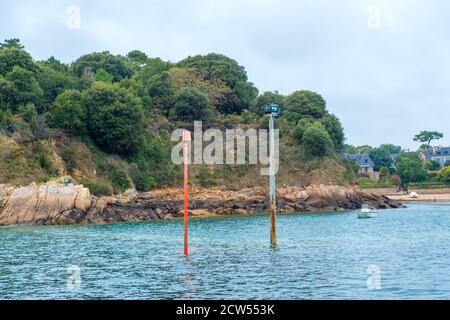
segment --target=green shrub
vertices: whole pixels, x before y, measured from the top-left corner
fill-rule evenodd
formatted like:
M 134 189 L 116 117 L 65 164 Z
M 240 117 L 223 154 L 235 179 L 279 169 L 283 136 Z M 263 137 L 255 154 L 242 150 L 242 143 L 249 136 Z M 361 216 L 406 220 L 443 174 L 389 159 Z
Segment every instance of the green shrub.
M 125 169 L 118 165 L 109 164 L 105 167 L 107 167 L 107 173 L 111 179 L 112 185 L 115 192 L 121 192 L 131 188 L 131 182 L 129 177 Z
M 306 150 L 310 155 L 317 156 L 323 156 L 329 153 L 333 146 L 333 142 L 328 133 L 324 127 L 320 122 L 316 122 L 306 129 L 303 135 L 303 143 Z
M 33 103 L 27 103 L 29 104 L 19 106 L 18 110 L 21 115 L 23 120 L 28 123 L 32 131 L 35 131 L 37 127 L 37 118 L 38 114 L 35 107 Z
M 392 177 L 386 177 L 386 178 L 379 181 L 374 181 L 368 178 L 364 177 L 359 177 L 358 179 L 358 183 L 361 188 L 390 188 L 394 186 L 393 182 L 391 178 Z
M 65 166 L 68 172 L 71 173 L 72 173 L 75 168 L 75 151 L 67 147 L 65 147 L 62 152 L 61 157 L 65 164 Z
M 113 193 L 113 189 L 110 183 L 107 181 L 100 179 L 94 179 L 86 181 L 85 180 L 84 185 L 90 190 L 91 194 L 98 196 L 112 195 Z
M 156 187 L 157 187 L 157 183 L 154 177 L 152 176 L 148 173 L 144 171 L 139 171 L 135 173 L 132 176 L 135 187 L 138 191 L 148 191 Z
M 94 82 L 91 88 L 83 92 L 83 97 L 84 103 L 88 108 L 88 116 L 89 132 L 92 139 L 104 150 L 108 152 L 115 153 L 128 157 L 136 153 L 142 145 L 144 128 L 144 117 L 140 99 L 126 90 L 115 85 L 108 84 L 103 82 Z
M 82 136 L 87 133 L 87 115 L 86 108 L 82 101 L 82 95 L 79 91 L 73 90 L 66 90 L 57 97 L 55 101 L 53 110 L 47 114 L 47 121 L 51 127 L 60 128 L 70 135 Z
M 438 172 L 438 179 L 442 182 L 446 183 L 450 183 L 450 166 L 443 169 Z
M 322 123 L 329 134 L 333 142 L 335 150 L 341 150 L 345 139 L 344 130 L 340 121 L 336 116 L 331 114 L 327 114 L 321 119 L 321 123 Z
M 175 96 L 173 106 L 171 112 L 171 118 L 176 120 L 191 121 L 206 121 L 212 119 L 213 113 L 209 105 L 209 100 L 208 96 L 196 88 L 190 87 L 183 87 L 177 95 Z
M 221 117 L 222 125 L 223 127 L 227 129 L 230 128 L 235 128 L 236 126 L 244 121 L 242 117 L 242 116 L 235 114 L 228 114 L 226 115 Z
M 309 116 L 317 119 L 321 119 L 326 113 L 326 103 L 322 96 L 314 92 L 308 91 L 296 91 L 290 95 L 286 97 L 285 101 L 286 107 L 286 111 L 289 112 L 298 114 L 300 118 L 305 116 Z
M 426 169 L 431 171 L 435 171 L 440 169 L 440 165 L 439 162 L 435 161 L 436 160 L 432 160 L 430 161 L 426 161 L 425 163 L 425 167 Z
M 426 172 L 423 167 L 423 165 L 419 158 L 416 154 L 412 154 L 408 155 L 403 155 L 398 158 L 396 162 L 397 172 L 406 187 L 409 183 L 420 182 L 426 180 L 427 176 Z
M 208 187 L 215 186 L 218 184 L 217 177 L 214 171 L 210 171 L 207 167 L 202 167 L 198 175 L 197 176 L 198 183 L 203 187 Z
M 249 125 L 255 122 L 257 118 L 257 116 L 252 112 L 248 110 L 244 110 L 241 115 L 244 124 L 245 124 Z
M 11 128 L 13 121 L 13 116 L 11 110 L 7 109 L 3 111 L 0 108 L 0 130 L 5 130 L 9 131 Z
M 140 171 L 150 173 L 157 183 L 156 187 L 178 184 L 182 175 L 182 166 L 175 165 L 170 160 L 172 147 L 172 143 L 168 139 L 170 138 L 157 135 L 153 136 L 149 134 L 146 136 L 144 146 L 140 148 L 138 153 L 133 160 L 138 169 L 134 169 L 136 173 Z
M 314 123 L 314 119 L 313 119 L 309 117 L 305 117 L 300 120 L 297 125 L 293 131 L 293 137 L 298 144 L 300 144 L 302 143 L 304 134 L 307 129 Z
M 413 189 L 411 188 L 418 189 L 433 189 L 444 188 L 448 188 L 450 187 L 450 183 L 448 183 L 437 181 L 423 181 L 425 182 L 420 182 L 412 183 L 409 185 L 409 189 Z
M 42 107 L 43 92 L 38 83 L 33 72 L 24 69 L 18 66 L 14 66 L 12 71 L 5 77 L 6 83 L 2 81 L 0 97 L 8 97 L 5 102 L 9 103 L 11 105 L 13 112 L 17 111 L 19 106 L 31 103 L 39 107 Z M 4 98 L 0 99 L 4 101 Z
M 43 171 L 47 174 L 52 177 L 57 175 L 57 170 L 54 166 L 51 156 L 51 151 L 40 141 L 33 143 L 32 146 L 33 158 L 36 159 L 39 165 Z

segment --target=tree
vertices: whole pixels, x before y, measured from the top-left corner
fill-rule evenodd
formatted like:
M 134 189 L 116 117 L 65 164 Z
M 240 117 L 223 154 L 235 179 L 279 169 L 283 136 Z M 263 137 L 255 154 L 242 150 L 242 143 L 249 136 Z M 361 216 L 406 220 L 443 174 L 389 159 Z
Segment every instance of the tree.
M 431 171 L 435 171 L 440 169 L 440 163 L 434 160 L 430 160 L 432 161 L 426 161 L 425 163 L 425 167 L 426 169 Z
M 178 91 L 184 87 L 194 87 L 207 94 L 211 105 L 216 110 L 223 110 L 227 103 L 227 97 L 234 92 L 232 90 L 223 80 L 216 78 L 208 80 L 204 80 L 200 72 L 194 68 L 187 68 L 173 67 L 169 72 L 172 78 L 172 83 L 176 91 Z
M 380 147 L 381 148 L 374 148 L 368 152 L 370 157 L 373 161 L 375 165 L 375 169 L 376 171 L 380 170 L 381 167 L 385 167 L 389 168 L 392 166 L 393 162 L 392 158 L 389 152 L 385 149 Z
M 38 115 L 35 107 L 32 103 L 28 103 L 28 104 L 20 106 L 18 110 L 21 115 L 23 120 L 29 124 L 32 131 L 35 131 L 37 127 L 37 117 Z
M 90 135 L 98 145 L 106 151 L 118 154 L 124 156 L 129 156 L 135 154 L 138 150 L 142 143 L 144 126 L 143 119 L 143 113 L 140 100 L 125 89 L 118 86 L 101 82 L 94 82 L 91 88 L 87 90 L 83 93 L 83 99 L 88 111 L 88 127 Z
M 178 64 L 179 67 L 194 68 L 200 71 L 204 80 L 210 80 L 216 78 L 220 79 L 226 83 L 232 90 L 232 94 L 228 95 L 227 102 L 219 111 L 226 114 L 233 113 L 239 113 L 250 106 L 250 103 L 258 96 L 258 91 L 252 83 L 248 81 L 247 74 L 244 67 L 239 65 L 236 61 L 220 54 L 212 53 L 204 56 L 199 55 L 182 60 Z
M 43 97 L 43 92 L 35 78 L 33 73 L 22 68 L 15 66 L 11 72 L 7 74 L 6 80 L 10 82 L 2 85 L 8 89 L 12 89 L 12 93 L 0 93 L 1 96 L 8 96 L 13 100 L 11 105 L 13 112 L 18 110 L 17 109 L 20 105 L 24 105 L 30 103 L 34 104 L 39 110 L 42 105 Z
M 0 110 L 8 110 L 12 111 L 14 104 L 14 84 L 0 76 Z
M 44 61 L 39 61 L 38 64 L 40 64 L 42 66 L 48 67 L 56 71 L 61 73 L 66 74 L 68 73 L 69 69 L 68 65 L 65 64 L 60 61 L 53 56 L 51 56 L 51 57 Z
M 0 107 L 0 132 L 1 134 L 2 130 L 9 130 L 12 124 L 12 118 L 13 116 L 10 110 L 9 109 L 5 110 L 2 110 Z
M 323 125 L 319 122 L 314 122 L 310 127 L 305 130 L 303 137 L 303 144 L 305 148 L 306 152 L 314 156 L 323 156 L 329 153 L 333 145 L 333 142 L 327 131 Z
M 174 119 L 188 121 L 206 121 L 211 119 L 212 115 L 212 111 L 209 106 L 209 101 L 206 95 L 196 88 L 190 87 L 183 87 L 180 91 L 175 97 L 173 107 L 171 113 L 171 117 Z
M 113 81 L 115 82 L 119 81 L 124 78 L 130 77 L 133 75 L 133 71 L 128 60 L 124 57 L 118 56 L 113 55 L 107 51 L 103 52 L 100 52 L 88 54 L 81 57 L 74 62 L 72 66 L 73 71 L 76 76 L 81 77 L 89 77 L 94 76 L 98 69 L 103 69 L 107 72 L 113 77 Z
M 381 167 L 380 170 L 380 174 L 383 178 L 384 177 L 388 176 L 390 171 L 388 167 Z
M 168 114 L 172 105 L 175 92 L 172 81 L 172 78 L 169 72 L 163 72 L 155 75 L 149 79 L 147 87 L 147 92 L 151 99 L 153 108 L 157 108 L 163 111 Z
M 314 119 L 313 119 L 310 117 L 305 117 L 299 121 L 296 127 L 294 128 L 293 133 L 293 137 L 298 144 L 301 144 L 303 141 L 303 137 L 306 130 L 314 123 Z
M 149 62 L 149 58 L 145 53 L 138 50 L 132 50 L 134 51 L 130 51 L 127 55 L 127 57 L 130 61 L 130 62 L 139 67 L 141 67 L 145 65 Z
M 140 69 L 139 73 L 137 74 L 137 78 L 145 85 L 147 85 L 150 78 L 157 75 L 170 70 L 172 68 L 172 64 L 163 60 L 159 58 L 152 58 L 154 59 L 149 59 L 146 65 Z
M 319 119 L 326 115 L 326 103 L 322 96 L 314 92 L 308 91 L 296 91 L 287 97 L 285 101 L 286 111 L 296 114 L 298 118 L 297 122 L 301 117 L 308 116 Z
M 428 149 L 430 146 L 432 141 L 434 140 L 438 140 L 444 137 L 443 133 L 442 133 L 435 131 L 422 131 L 414 137 L 414 141 L 424 143 L 426 143 Z
M 342 150 L 344 141 L 345 139 L 344 130 L 340 121 L 336 116 L 331 114 L 327 114 L 321 119 L 321 123 L 323 124 L 330 136 L 333 141 L 334 146 L 335 150 L 339 151 Z
M 87 134 L 87 113 L 86 108 L 83 103 L 83 97 L 80 91 L 74 90 L 66 90 L 57 97 L 53 108 L 47 115 L 47 121 L 50 126 L 56 128 L 60 128 L 68 134 L 74 136 L 82 136 Z
M 113 78 L 105 69 L 101 68 L 100 69 L 99 68 L 95 74 L 94 79 L 96 81 L 102 81 L 107 83 L 111 83 L 113 82 Z
M 224 113 L 240 113 L 244 110 L 250 107 L 251 103 L 258 95 L 258 90 L 253 83 L 245 81 L 240 81 L 235 84 L 234 89 L 236 97 L 237 98 L 235 103 L 231 103 L 225 106 L 224 110 L 218 110 Z M 233 99 L 228 101 L 234 101 Z
M 71 87 L 71 82 L 67 75 L 48 66 L 44 65 L 40 65 L 37 74 L 37 80 L 41 89 L 43 90 L 43 102 L 44 110 L 38 110 L 42 112 L 46 110 L 47 107 L 53 104 L 57 96 L 70 87 Z
M 373 149 L 373 147 L 368 145 L 361 145 L 363 146 L 359 146 L 355 148 L 355 153 L 359 154 L 363 154 L 368 153 Z
M 391 155 L 399 154 L 401 152 L 402 148 L 401 146 L 396 146 L 392 144 L 381 144 L 379 148 L 383 150 L 384 150 Z
M 178 65 L 182 67 L 195 68 L 201 72 L 205 80 L 215 78 L 219 78 L 225 81 L 233 89 L 238 82 L 247 82 L 248 78 L 244 67 L 239 65 L 236 61 L 221 54 L 212 53 L 203 56 L 199 55 L 193 57 L 189 57 L 179 62 Z
M 20 67 L 26 70 L 34 72 L 36 70 L 36 66 L 30 54 L 25 51 L 21 49 L 15 48 L 5 48 L 0 50 L 0 75 L 4 76 L 8 73 L 12 71 L 14 67 Z
M 446 183 L 450 183 L 450 167 L 446 167 L 444 168 L 438 172 L 438 177 L 439 181 Z
M 403 183 L 406 187 L 412 182 L 423 181 L 426 177 L 426 173 L 420 160 L 420 159 L 414 157 L 401 155 L 396 162 L 397 172 L 401 179 Z
M 275 92 L 267 91 L 255 98 L 253 101 L 251 105 L 250 110 L 259 116 L 263 116 L 265 112 L 265 107 L 273 103 L 279 105 L 283 110 L 284 108 L 284 96 L 280 94 L 276 91 Z
M 15 38 L 11 39 L 6 39 L 4 43 L 0 43 L 0 49 L 5 48 L 12 49 L 10 48 L 19 49 L 24 49 L 24 46 L 21 44 L 19 39 L 18 38 Z

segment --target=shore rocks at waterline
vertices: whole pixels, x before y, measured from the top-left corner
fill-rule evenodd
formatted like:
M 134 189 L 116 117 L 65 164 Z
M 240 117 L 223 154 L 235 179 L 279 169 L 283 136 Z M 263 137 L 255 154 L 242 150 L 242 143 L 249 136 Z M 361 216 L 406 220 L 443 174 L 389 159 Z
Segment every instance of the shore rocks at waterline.
M 82 222 L 85 214 L 92 205 L 92 198 L 89 189 L 79 186 L 49 185 L 44 185 L 38 186 L 35 182 L 27 186 L 14 189 L 10 188 L 0 187 L 0 224 L 4 225 L 19 224 L 70 224 Z
M 183 215 L 183 191 L 179 189 L 165 189 L 144 193 L 139 193 L 134 190 L 129 190 L 122 195 L 97 198 L 91 195 L 88 189 L 80 185 L 66 185 L 51 184 L 38 186 L 34 183 L 24 187 L 14 188 L 0 185 L 0 225 L 19 225 L 23 224 L 38 225 L 97 224 L 172 219 Z M 303 187 L 293 186 L 279 188 L 277 194 L 278 209 L 280 213 L 332 211 L 339 211 L 357 209 L 364 203 L 376 208 L 396 208 L 403 207 L 400 203 L 393 201 L 386 197 L 366 192 L 356 188 L 329 185 Z M 208 189 L 202 189 L 192 188 L 190 196 L 190 215 L 197 216 L 232 215 L 261 213 L 267 210 L 267 191 L 262 188 L 256 187 L 237 191 L 216 188 Z

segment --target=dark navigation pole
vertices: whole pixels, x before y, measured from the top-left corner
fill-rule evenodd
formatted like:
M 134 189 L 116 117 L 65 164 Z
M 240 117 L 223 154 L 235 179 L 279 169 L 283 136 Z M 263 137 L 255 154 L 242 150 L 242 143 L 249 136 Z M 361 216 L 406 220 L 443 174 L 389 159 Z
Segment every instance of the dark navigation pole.
M 274 103 L 270 105 L 265 108 L 265 113 L 269 115 L 269 139 L 270 161 L 269 188 L 269 206 L 270 228 L 270 238 L 271 246 L 274 247 L 277 245 L 276 234 L 276 190 L 275 167 L 275 145 L 274 118 L 278 118 L 280 115 L 280 107 Z

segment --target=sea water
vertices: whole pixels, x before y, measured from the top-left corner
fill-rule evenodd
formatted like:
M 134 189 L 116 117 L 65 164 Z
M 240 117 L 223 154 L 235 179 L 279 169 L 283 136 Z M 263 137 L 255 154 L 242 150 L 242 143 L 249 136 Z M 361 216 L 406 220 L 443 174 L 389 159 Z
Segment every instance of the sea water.
M 0 299 L 450 299 L 450 204 L 442 203 L 409 204 L 407 208 L 381 211 L 376 219 L 357 219 L 355 212 L 278 215 L 278 246 L 272 249 L 269 239 L 269 221 L 267 215 L 190 219 L 190 255 L 188 259 L 183 257 L 183 224 L 182 220 L 91 226 L 14 227 L 0 227 Z

